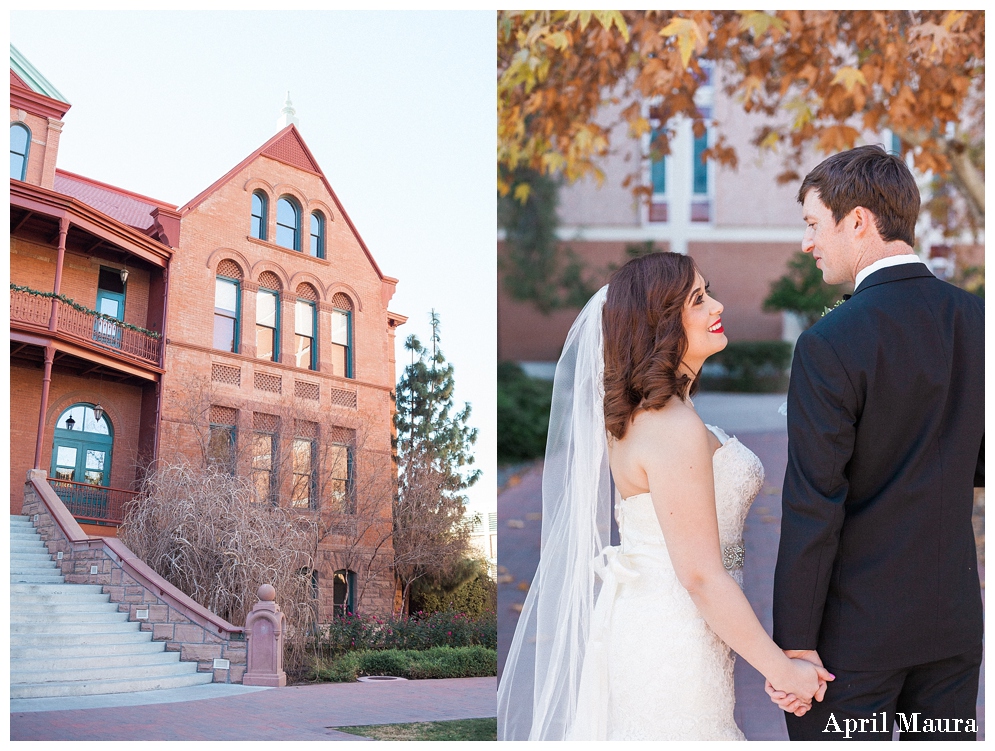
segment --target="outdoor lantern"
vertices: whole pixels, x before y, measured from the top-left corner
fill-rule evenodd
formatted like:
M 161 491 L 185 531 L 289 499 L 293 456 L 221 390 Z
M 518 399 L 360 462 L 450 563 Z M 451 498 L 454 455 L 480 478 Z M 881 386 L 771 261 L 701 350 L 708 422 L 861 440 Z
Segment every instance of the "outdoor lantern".
M 120 270 L 120 277 L 122 284 L 126 284 L 129 273 L 126 267 Z
M 99 422 L 103 417 L 104 411 L 100 403 L 99 402 L 95 407 L 93 411 L 95 420 Z
M 68 430 L 72 430 L 75 424 L 75 420 L 73 419 L 71 415 L 67 418 L 66 423 L 66 427 Z

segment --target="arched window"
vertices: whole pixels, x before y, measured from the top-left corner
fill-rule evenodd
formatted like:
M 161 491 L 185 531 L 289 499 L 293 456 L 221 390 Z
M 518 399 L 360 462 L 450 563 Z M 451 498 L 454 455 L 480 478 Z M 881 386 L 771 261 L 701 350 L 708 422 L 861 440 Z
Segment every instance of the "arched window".
M 310 223 L 310 255 L 317 258 L 325 258 L 325 222 L 322 214 L 316 211 L 311 214 Z
M 213 349 L 231 352 L 238 352 L 239 341 L 240 285 L 238 280 L 218 275 L 216 279 L 214 317 Z
M 25 180 L 31 137 L 30 130 L 21 123 L 15 123 L 10 126 L 10 177 L 21 181 Z
M 261 274 L 258 281 L 260 286 L 256 294 L 256 358 L 277 362 L 279 358 L 280 291 L 281 287 L 279 279 L 274 273 L 268 271 Z
M 252 194 L 251 236 L 262 240 L 267 240 L 268 206 L 267 196 L 261 191 L 257 191 Z
M 108 417 L 102 413 L 99 420 L 93 404 L 77 403 L 62 412 L 56 422 L 54 433 L 51 476 L 56 481 L 79 482 L 95 486 L 108 486 L 110 477 L 111 455 L 113 443 L 113 431 Z
M 355 601 L 356 573 L 350 570 L 344 569 L 333 572 L 333 617 L 343 617 L 355 613 Z
M 318 300 L 317 292 L 310 284 L 300 283 L 296 290 L 298 298 L 295 305 L 295 363 L 297 367 L 313 370 L 317 369 L 318 358 L 317 347 L 317 327 L 316 304 Z
M 276 244 L 297 251 L 301 249 L 300 239 L 301 219 L 300 209 L 294 200 L 284 195 L 277 202 L 277 225 Z
M 352 340 L 353 336 L 352 313 L 353 306 L 351 300 L 344 294 L 338 293 L 333 296 L 331 343 L 331 366 L 333 375 L 349 378 L 353 378 L 353 351 Z

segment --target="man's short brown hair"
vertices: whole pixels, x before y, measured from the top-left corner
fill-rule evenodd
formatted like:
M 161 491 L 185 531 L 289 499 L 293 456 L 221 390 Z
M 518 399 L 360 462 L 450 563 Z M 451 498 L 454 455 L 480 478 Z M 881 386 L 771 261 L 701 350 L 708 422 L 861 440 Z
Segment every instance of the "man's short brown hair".
M 906 164 L 899 156 L 887 153 L 880 145 L 866 145 L 836 154 L 824 160 L 804 178 L 798 194 L 798 203 L 803 203 L 809 190 L 815 189 L 822 203 L 830 209 L 837 224 L 857 206 L 862 206 L 875 214 L 877 231 L 886 242 L 898 240 L 913 246 L 915 226 L 920 210 L 920 194 L 914 178 Z

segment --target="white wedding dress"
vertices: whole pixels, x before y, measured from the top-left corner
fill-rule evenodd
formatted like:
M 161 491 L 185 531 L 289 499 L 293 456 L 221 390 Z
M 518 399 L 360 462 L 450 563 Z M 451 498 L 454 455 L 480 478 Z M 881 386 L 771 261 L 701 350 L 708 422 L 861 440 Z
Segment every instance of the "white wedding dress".
M 605 549 L 596 570 L 602 582 L 586 652 L 576 723 L 569 736 L 576 739 L 640 740 L 744 740 L 734 720 L 734 655 L 706 624 L 685 589 L 679 584 L 649 492 L 623 499 L 615 509 L 622 545 Z M 764 480 L 764 470 L 757 456 L 736 439 L 709 425 L 723 445 L 712 455 L 717 516 L 725 568 L 742 587 L 743 529 L 746 515 Z

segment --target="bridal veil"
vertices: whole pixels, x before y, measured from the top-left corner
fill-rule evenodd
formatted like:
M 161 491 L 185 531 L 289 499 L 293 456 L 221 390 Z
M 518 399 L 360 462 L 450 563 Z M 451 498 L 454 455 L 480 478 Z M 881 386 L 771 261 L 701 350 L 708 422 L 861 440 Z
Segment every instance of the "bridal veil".
M 592 297 L 571 327 L 556 368 L 542 484 L 542 529 L 540 562 L 519 619 L 498 689 L 498 739 L 503 740 L 566 740 L 579 717 L 588 724 L 587 708 L 578 709 L 585 655 L 599 583 L 591 563 L 609 545 L 612 501 L 604 413 L 602 309 L 607 295 L 607 284 Z M 591 707 L 597 713 L 606 707 Z

